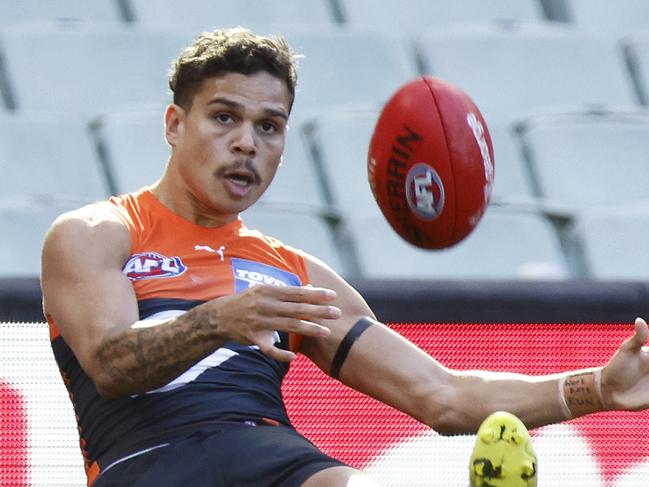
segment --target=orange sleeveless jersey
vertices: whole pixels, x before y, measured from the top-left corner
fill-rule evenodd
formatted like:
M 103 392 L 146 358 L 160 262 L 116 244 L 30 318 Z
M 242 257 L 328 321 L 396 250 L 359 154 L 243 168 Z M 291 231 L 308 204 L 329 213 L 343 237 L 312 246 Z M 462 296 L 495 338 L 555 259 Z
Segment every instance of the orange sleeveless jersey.
M 128 227 L 131 239 L 131 257 L 124 267 L 124 272 L 131 280 L 139 302 L 151 299 L 162 299 L 204 301 L 233 293 L 258 284 L 291 285 L 305 285 L 309 283 L 305 261 L 301 252 L 257 231 L 246 228 L 240 219 L 222 227 L 214 228 L 201 227 L 186 220 L 165 207 L 151 192 L 147 187 L 136 193 L 110 198 L 122 222 Z M 299 342 L 296 336 L 291 336 L 291 348 L 295 349 Z

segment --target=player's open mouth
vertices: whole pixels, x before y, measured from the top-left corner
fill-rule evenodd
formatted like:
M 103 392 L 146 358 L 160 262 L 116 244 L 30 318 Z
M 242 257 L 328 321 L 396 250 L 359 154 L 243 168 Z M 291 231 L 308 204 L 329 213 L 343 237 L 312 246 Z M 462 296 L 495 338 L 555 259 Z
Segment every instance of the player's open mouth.
M 233 196 L 239 198 L 245 197 L 255 185 L 259 183 L 259 179 L 255 172 L 243 170 L 235 170 L 233 171 L 229 171 L 223 175 L 226 187 L 229 193 Z
M 244 187 L 249 185 L 253 183 L 253 179 L 250 177 L 239 175 L 231 175 L 233 176 L 228 176 L 227 179 L 234 184 L 238 186 Z

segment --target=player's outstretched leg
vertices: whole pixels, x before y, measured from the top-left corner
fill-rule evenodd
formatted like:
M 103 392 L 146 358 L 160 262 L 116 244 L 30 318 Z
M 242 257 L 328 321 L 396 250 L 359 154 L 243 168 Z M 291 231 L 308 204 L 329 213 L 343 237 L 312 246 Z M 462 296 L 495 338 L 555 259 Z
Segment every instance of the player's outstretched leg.
M 531 442 L 527 428 L 519 418 L 508 412 L 500 411 L 492 414 L 485 419 L 478 430 L 475 444 L 470 461 L 470 487 L 537 487 L 537 458 Z

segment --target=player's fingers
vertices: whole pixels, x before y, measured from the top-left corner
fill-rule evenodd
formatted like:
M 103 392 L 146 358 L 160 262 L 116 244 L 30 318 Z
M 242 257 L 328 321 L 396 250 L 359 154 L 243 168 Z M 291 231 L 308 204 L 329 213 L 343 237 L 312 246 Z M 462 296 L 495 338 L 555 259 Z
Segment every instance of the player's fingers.
M 273 329 L 286 332 L 318 337 L 325 337 L 329 335 L 331 331 L 329 328 L 310 321 L 292 318 L 275 317 L 269 323 Z
M 281 349 L 273 345 L 260 345 L 259 350 L 267 356 L 272 359 L 284 362 L 290 362 L 298 356 L 295 353 L 290 351 Z
M 262 304 L 261 312 L 271 316 L 277 316 L 310 320 L 317 319 L 337 319 L 341 317 L 342 313 L 338 307 L 329 305 L 289 302 L 273 300 L 268 300 Z
M 270 286 L 265 286 L 263 291 L 268 295 L 276 297 L 278 299 L 289 302 L 304 302 L 316 304 L 321 303 L 328 302 L 336 298 L 336 292 L 332 289 L 309 286 Z
M 646 344 L 649 333 L 649 329 L 647 324 L 645 320 L 639 317 L 635 321 L 635 333 L 624 342 L 623 347 L 630 351 L 636 351 L 641 349 Z
M 635 333 L 632 338 L 632 341 L 635 348 L 639 349 L 646 345 L 649 334 L 649 328 L 645 320 L 641 317 L 637 317 L 635 321 Z

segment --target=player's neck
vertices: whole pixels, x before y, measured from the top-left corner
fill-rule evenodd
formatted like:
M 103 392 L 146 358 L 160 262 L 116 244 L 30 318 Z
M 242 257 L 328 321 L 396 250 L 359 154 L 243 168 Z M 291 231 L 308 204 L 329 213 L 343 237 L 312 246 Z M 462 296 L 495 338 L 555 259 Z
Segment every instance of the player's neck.
M 156 198 L 167 208 L 174 213 L 194 224 L 205 227 L 220 227 L 228 224 L 234 221 L 238 218 L 238 214 L 234 213 L 217 213 L 212 209 L 205 206 L 188 191 L 181 188 L 177 188 L 173 185 L 169 183 L 169 178 L 164 177 L 151 186 L 151 191 Z

